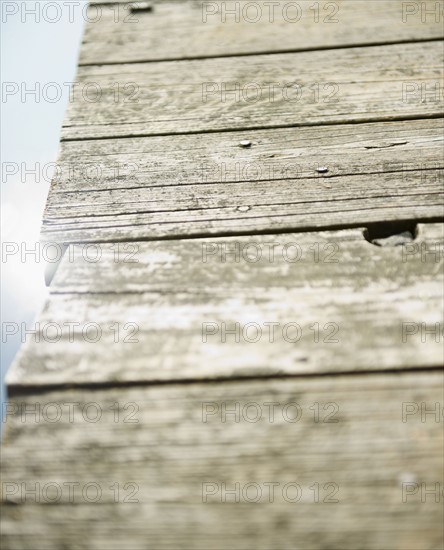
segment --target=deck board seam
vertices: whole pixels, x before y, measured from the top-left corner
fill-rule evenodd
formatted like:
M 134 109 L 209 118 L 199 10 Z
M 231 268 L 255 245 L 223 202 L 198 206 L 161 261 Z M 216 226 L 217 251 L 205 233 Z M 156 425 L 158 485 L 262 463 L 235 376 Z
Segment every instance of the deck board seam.
M 418 39 L 407 39 L 392 41 L 386 41 L 380 42 L 376 41 L 372 43 L 359 43 L 346 45 L 328 46 L 319 46 L 311 48 L 301 48 L 287 49 L 268 51 L 262 51 L 239 53 L 207 55 L 185 57 L 150 59 L 120 62 L 122 61 L 102 62 L 79 62 L 79 67 L 93 67 L 117 65 L 129 65 L 143 63 L 151 64 L 169 62 L 181 62 L 212 59 L 221 59 L 247 57 L 261 55 L 287 54 L 300 53 L 334 50 L 341 50 L 353 48 L 368 48 L 404 44 L 426 43 L 431 42 L 438 42 L 444 40 L 444 34 L 440 37 Z
M 444 111 L 439 113 L 433 113 L 422 115 L 415 114 L 409 115 L 393 116 L 389 118 L 379 117 L 370 117 L 366 119 L 352 120 L 328 121 L 308 123 L 300 123 L 266 125 L 257 125 L 249 127 L 224 128 L 212 129 L 204 129 L 198 130 L 143 133 L 137 133 L 122 135 L 104 136 L 72 137 L 61 137 L 61 142 L 75 142 L 123 139 L 170 136 L 195 135 L 201 135 L 219 133 L 232 133 L 291 128 L 318 127 L 342 125 L 356 125 L 376 123 L 384 123 L 427 120 L 444 120 Z M 61 129 L 77 128 L 81 126 L 63 125 Z M 118 123 L 113 125 L 118 126 L 122 125 Z M 88 128 L 88 126 L 83 127 Z
M 260 375 L 256 373 L 251 376 L 219 376 L 212 378 L 180 378 L 165 380 L 139 380 L 115 382 L 101 382 L 75 383 L 67 384 L 61 383 L 36 385 L 28 384 L 12 384 L 8 385 L 8 393 L 10 397 L 40 395 L 53 391 L 86 390 L 101 390 L 121 388 L 144 387 L 152 387 L 178 385 L 179 386 L 199 384 L 211 384 L 215 385 L 228 382 L 232 383 L 247 382 L 255 380 L 305 379 L 353 377 L 380 376 L 394 374 L 402 375 L 415 373 L 422 374 L 437 372 L 442 373 L 442 365 L 432 365 L 425 366 L 402 366 L 376 370 L 366 369 L 359 370 L 322 372 L 294 374 L 283 374 L 273 373 Z

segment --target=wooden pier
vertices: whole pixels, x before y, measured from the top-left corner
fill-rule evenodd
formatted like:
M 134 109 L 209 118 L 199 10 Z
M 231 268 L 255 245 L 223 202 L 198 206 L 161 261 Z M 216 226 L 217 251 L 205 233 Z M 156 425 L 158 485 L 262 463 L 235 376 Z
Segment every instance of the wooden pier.
M 358 0 L 271 2 L 172 0 L 132 3 L 120 1 L 91 2 L 77 74 L 62 132 L 58 177 L 52 183 L 43 220 L 42 242 L 66 250 L 50 282 L 50 297 L 39 317 L 37 335 L 29 336 L 8 376 L 9 400 L 2 452 L 2 537 L 5 550 L 209 550 L 439 550 L 443 548 L 444 274 L 443 41 L 444 1 Z

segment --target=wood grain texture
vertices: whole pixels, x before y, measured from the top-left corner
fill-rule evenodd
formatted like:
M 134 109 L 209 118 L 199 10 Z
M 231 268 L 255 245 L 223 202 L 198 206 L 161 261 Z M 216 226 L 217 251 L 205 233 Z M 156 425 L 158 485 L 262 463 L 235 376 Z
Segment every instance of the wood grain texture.
M 143 239 L 181 238 L 198 236 L 280 231 L 303 230 L 398 220 L 439 218 L 443 212 L 442 169 L 426 171 L 394 172 L 341 177 L 325 179 L 277 180 L 255 182 L 253 186 L 247 182 L 218 185 L 211 184 L 127 189 L 112 189 L 107 191 L 50 195 L 46 206 L 42 236 L 44 241 L 61 243 L 119 241 Z
M 171 137 L 160 136 L 140 138 L 63 142 L 57 175 L 52 183 L 44 216 L 42 236 L 45 241 L 72 242 L 174 237 L 281 229 L 325 227 L 343 224 L 378 222 L 399 219 L 440 217 L 444 210 L 441 196 L 444 164 L 441 153 L 443 145 L 443 123 L 439 120 L 415 121 L 297 128 L 176 136 L 172 147 Z M 238 146 L 246 134 L 253 145 L 247 149 Z M 317 168 L 327 166 L 328 174 L 318 174 Z
M 3 542 L 8 549 L 56 550 L 63 547 L 100 550 L 107 548 L 203 550 L 209 548 L 224 550 L 230 547 L 243 550 L 355 548 L 438 550 L 442 544 L 442 433 L 443 378 L 441 373 L 400 373 L 327 378 L 275 380 L 100 390 L 72 390 L 18 398 L 9 405 L 19 411 L 8 419 L 3 455 L 2 528 Z M 287 502 L 283 497 L 283 486 L 288 483 L 299 484 L 302 496 L 299 502 Z M 86 502 L 81 490 L 89 483 L 101 487 L 102 493 L 97 503 Z M 62 487 L 57 505 L 49 505 L 44 498 L 54 498 L 54 484 L 47 493 L 44 488 L 52 482 Z M 223 482 L 229 491 L 239 484 L 241 502 L 235 503 L 232 494 L 221 499 Z M 257 484 L 262 492 L 259 502 L 247 501 L 255 497 L 255 486 L 242 496 L 247 483 Z M 215 482 L 215 494 L 203 500 L 202 485 Z M 57 406 L 64 411 L 59 421 L 50 423 L 47 419 Z M 30 492 L 26 498 L 21 483 L 29 490 L 39 484 L 40 504 Z M 85 420 L 85 406 L 95 403 L 86 413 L 93 419 L 97 410 L 103 414 L 96 423 Z M 403 404 L 408 403 L 419 412 L 402 417 Z M 38 421 L 20 412 L 26 408 L 39 410 Z M 124 488 L 128 482 L 136 484 L 135 502 L 125 502 L 135 487 Z M 320 502 L 314 502 L 313 484 L 320 483 Z M 267 484 L 275 483 L 273 502 L 268 502 Z M 419 490 L 403 501 L 403 486 Z M 438 412 L 421 417 L 421 403 Z M 77 483 L 70 503 L 66 483 Z M 238 415 L 221 416 L 224 408 L 238 410 Z M 118 483 L 120 490 L 117 504 L 111 486 Z M 273 403 L 274 419 L 271 423 L 266 403 Z M 437 488 L 437 495 L 421 493 L 421 482 L 429 491 Z M 290 486 L 288 499 L 296 499 L 296 487 Z M 337 493 L 327 502 L 332 486 L 323 487 L 330 482 Z M 296 406 L 300 406 L 300 418 L 294 423 Z M 68 403 L 72 403 L 72 423 L 68 414 Z M 319 406 L 319 423 L 314 419 Z M 95 498 L 94 487 L 87 494 Z
M 152 12 L 131 12 L 136 4 L 105 5 L 91 8 L 88 15 L 91 21 L 86 27 L 79 64 L 100 64 L 223 56 L 343 47 L 369 44 L 443 38 L 443 2 L 427 1 L 422 4 L 408 4 L 399 0 L 380 0 L 371 2 L 359 0 L 320 1 L 317 6 L 310 0 L 301 0 L 291 5 L 285 1 L 275 2 L 274 8 L 263 2 L 250 2 L 243 0 L 236 2 L 205 2 L 188 0 L 180 2 L 163 1 L 150 3 L 153 7 Z M 227 10 L 236 10 L 236 15 L 225 14 L 224 4 Z
M 40 343 L 31 334 L 16 363 L 8 374 L 9 390 L 14 392 L 28 386 L 40 386 L 186 380 L 335 373 L 340 372 L 437 367 L 442 364 L 443 291 L 442 254 L 443 234 L 442 225 L 431 229 L 431 238 L 419 236 L 413 247 L 404 249 L 378 247 L 365 241 L 360 230 L 213 240 L 219 251 L 231 249 L 238 240 L 242 256 L 239 263 L 232 254 L 224 264 L 219 253 L 202 262 L 202 250 L 210 241 L 189 241 L 136 244 L 138 263 L 125 263 L 126 251 L 116 259 L 114 246 L 104 247 L 101 260 L 94 264 L 83 259 L 82 251 L 67 252 L 54 281 L 53 294 L 39 318 Z M 256 250 L 244 246 L 253 242 L 263 248 L 264 256 L 259 263 L 251 262 Z M 102 336 L 95 344 L 86 340 L 97 337 L 95 328 L 85 337 L 83 331 L 87 323 L 95 323 Z M 264 243 L 276 243 L 274 261 L 267 260 Z M 290 263 L 297 249 L 294 243 L 300 248 L 300 260 Z M 421 247 L 437 254 L 421 255 Z M 71 334 L 68 326 L 70 322 L 78 323 Z M 424 329 L 437 331 L 435 335 L 425 333 Z M 321 251 L 317 262 L 313 250 Z M 116 338 L 116 325 L 120 331 Z
M 336 176 L 398 172 L 444 168 L 444 160 L 441 155 L 444 144 L 444 121 L 437 119 L 316 127 L 288 128 L 189 135 L 141 137 L 137 138 L 75 141 L 62 142 L 56 174 L 51 185 L 52 204 L 59 200 L 59 193 L 126 189 L 130 195 L 135 187 L 177 186 L 205 183 L 243 183 L 253 185 L 259 181 L 290 179 L 295 180 Z M 239 144 L 247 136 L 251 144 L 251 148 L 242 148 Z M 328 167 L 328 173 L 320 174 L 315 170 L 322 166 Z M 432 179 L 434 174 L 424 174 L 424 179 Z M 332 183 L 324 181 L 326 186 Z
M 439 116 L 442 112 L 443 98 L 442 41 L 433 42 L 282 54 L 259 55 L 234 58 L 80 67 L 62 131 L 62 139 L 81 139 L 126 136 L 187 133 L 194 132 L 328 124 Z
M 418 224 L 415 239 L 407 245 L 385 248 L 371 244 L 364 239 L 365 228 L 333 231 L 223 238 L 121 243 L 93 245 L 71 245 L 58 268 L 49 290 L 51 294 L 140 293 L 146 292 L 199 294 L 220 291 L 231 292 L 237 295 L 254 288 L 263 293 L 271 289 L 303 290 L 307 285 L 316 288 L 326 287 L 329 278 L 341 287 L 345 286 L 361 290 L 370 282 L 393 289 L 439 277 L 443 262 L 444 224 Z
M 44 216 L 43 241 L 69 244 L 52 282 L 48 300 L 19 355 L 8 375 L 9 396 L 2 457 L 2 546 L 11 550 L 102 549 L 217 550 L 235 549 L 442 550 L 443 428 L 444 224 L 419 223 L 414 240 L 396 248 L 383 240 L 395 228 L 413 230 L 415 220 L 435 220 L 443 214 L 442 110 L 443 106 L 442 2 L 409 3 L 419 11 L 402 23 L 403 1 L 337 0 L 339 24 L 313 23 L 312 1 L 301 0 L 303 19 L 296 25 L 201 22 L 202 1 L 159 1 L 134 24 L 111 20 L 119 1 L 98 4 L 102 17 L 87 27 L 77 76 L 64 126 L 58 178 L 52 184 Z M 303 494 L 298 502 L 287 502 L 280 487 L 297 482 Z M 221 498 L 220 484 L 230 489 L 240 483 L 240 502 Z M 262 488 L 261 502 L 248 502 L 244 486 L 250 483 Z M 100 499 L 94 503 L 83 496 L 86 484 L 100 486 Z M 203 483 L 216 484 L 217 493 L 203 501 Z M 279 484 L 272 503 L 263 487 Z M 385 223 L 385 234 L 366 224 Z M 321 17 L 326 17 L 329 3 L 320 2 Z M 262 414 L 257 422 L 250 421 L 252 408 Z M 320 484 L 320 501 L 315 503 L 314 484 Z M 332 488 L 339 502 L 326 502 Z M 381 238 L 381 248 L 364 240 Z M 49 503 L 57 487 L 62 497 Z M 78 486 L 72 499 L 67 484 Z M 294 422 L 295 403 L 302 416 Z

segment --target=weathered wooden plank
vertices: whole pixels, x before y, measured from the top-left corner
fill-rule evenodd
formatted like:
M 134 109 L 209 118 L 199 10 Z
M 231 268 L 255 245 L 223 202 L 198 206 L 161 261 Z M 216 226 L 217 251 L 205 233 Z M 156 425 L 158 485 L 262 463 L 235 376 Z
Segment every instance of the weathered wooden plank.
M 376 4 L 339 2 L 351 19 L 328 31 L 325 24 L 290 35 L 286 24 L 274 35 L 260 24 L 240 32 L 234 26 L 189 24 L 198 4 L 162 2 L 136 28 L 133 45 L 120 20 L 112 29 L 109 15 L 86 32 L 97 48 L 83 47 L 82 62 L 99 64 L 143 60 L 147 63 L 83 67 L 67 119 L 62 164 L 89 162 L 106 165 L 91 181 L 69 175 L 53 185 L 45 214 L 45 240 L 99 242 L 100 261 L 91 260 L 91 249 L 71 246 L 63 259 L 41 317 L 36 332 L 22 335 L 28 341 L 8 379 L 15 404 L 44 414 L 39 422 L 19 412 L 8 422 L 2 480 L 3 542 L 9 548 L 184 548 L 344 548 L 437 549 L 442 546 L 441 499 L 424 491 L 442 492 L 442 372 L 443 307 L 443 225 L 420 225 L 417 238 L 402 247 L 377 247 L 363 240 L 362 229 L 317 233 L 182 241 L 122 243 L 120 251 L 115 241 L 268 231 L 438 217 L 442 212 L 442 164 L 437 150 L 442 134 L 436 118 L 443 109 L 440 42 L 305 53 L 257 55 L 260 51 L 313 49 L 362 44 L 430 40 L 442 35 L 435 25 L 395 22 L 402 3 L 390 4 L 375 31 Z M 220 493 L 203 503 L 202 483 L 250 484 L 300 483 L 304 495 L 297 504 L 281 497 L 272 502 L 220 502 Z M 202 407 L 245 406 L 277 402 L 279 412 L 297 401 L 304 413 L 301 419 L 224 422 L 217 414 L 202 422 Z M 276 158 L 277 174 L 224 180 L 218 165 Z M 84 497 L 70 502 L 65 482 L 81 485 L 98 483 L 103 491 L 96 507 Z M 36 484 L 63 487 L 65 500 L 36 502 L 31 491 Z M 163 47 L 165 59 L 252 54 L 243 58 L 158 62 Z M 327 482 L 340 492 L 339 503 L 324 502 Z M 239 84 L 239 99 L 222 98 L 218 90 Z M 202 167 L 188 165 L 197 160 L 219 164 L 198 179 Z M 98 422 L 85 420 L 85 403 L 102 413 Z M 140 502 L 127 504 L 128 482 L 135 483 Z M 285 163 L 303 159 L 302 168 L 281 174 Z M 62 420 L 44 416 L 56 404 L 64 410 Z M 368 30 L 358 20 L 359 8 L 371 14 Z M 322 502 L 313 502 L 313 485 L 319 483 Z M 124 173 L 112 174 L 112 163 L 125 164 Z M 244 94 L 259 89 L 262 95 L 260 102 Z M 71 403 L 77 420 L 71 424 L 66 405 Z M 239 259 L 223 255 L 239 245 Z M 332 408 L 338 423 L 323 422 Z M 238 148 L 241 138 L 252 141 L 250 148 Z M 327 176 L 316 173 L 318 166 L 329 166 Z M 408 419 L 402 413 L 407 403 L 414 412 Z M 393 122 L 349 125 L 343 124 L 380 120 Z M 158 382 L 170 382 L 162 387 L 139 387 Z M 276 126 L 301 128 L 266 132 Z M 31 493 L 24 503 L 20 497 L 29 486 Z M 115 483 L 120 486 L 119 504 L 115 501 Z M 405 483 L 413 491 L 405 503 Z M 235 33 L 234 46 L 222 43 Z M 223 338 L 224 327 L 237 330 Z M 422 12 L 430 5 L 412 3 Z M 180 134 L 176 137 L 129 137 Z M 263 256 L 255 262 L 258 246 Z
M 355 122 L 439 116 L 443 108 L 442 63 L 442 41 L 433 42 L 282 54 L 259 55 L 233 58 L 79 67 L 78 85 L 74 88 L 62 132 L 63 139 L 78 139 L 196 132 Z
M 136 292 L 187 293 L 195 294 L 222 291 L 239 294 L 254 288 L 261 293 L 274 288 L 302 290 L 308 286 L 319 289 L 335 284 L 340 288 L 345 287 L 357 289 L 370 282 L 393 289 L 439 277 L 443 262 L 444 224 L 418 224 L 415 239 L 404 246 L 386 247 L 376 246 L 364 240 L 365 228 L 333 231 L 291 234 L 170 241 L 160 241 L 89 245 L 71 245 L 65 255 L 50 286 L 50 293 L 127 293 Z
M 436 367 L 442 365 L 443 297 L 442 249 L 443 233 L 440 225 L 421 236 L 408 247 L 378 247 L 365 241 L 361 230 L 230 239 L 135 244 L 137 263 L 126 263 L 128 248 L 116 256 L 116 246 L 103 247 L 101 260 L 94 264 L 83 259 L 84 249 L 66 253 L 54 283 L 54 292 L 39 319 L 38 335 L 27 335 L 27 344 L 7 377 L 11 393 L 30 386 L 118 383 L 284 375 L 319 374 L 357 371 Z M 269 242 L 275 243 L 273 262 L 268 259 Z M 233 250 L 239 241 L 239 262 L 234 254 L 223 255 Z M 205 263 L 202 258 L 202 250 L 212 253 L 216 251 Z M 262 261 L 254 263 L 258 248 L 263 253 Z
M 363 0 L 352 0 L 322 1 L 316 4 L 309 0 L 301 0 L 291 3 L 282 0 L 271 5 L 266 2 L 252 2 L 242 0 L 237 2 L 189 1 L 152 3 L 152 11 L 137 10 L 137 4 L 94 6 L 89 9 L 90 24 L 86 27 L 80 58 L 80 64 L 97 64 L 223 56 L 302 50 L 442 38 L 444 33 L 442 27 L 444 3 L 430 0 L 422 3 L 410 3 L 399 0 L 382 0 L 370 2 Z
M 438 119 L 399 121 L 353 125 L 336 125 L 321 127 L 281 128 L 243 132 L 176 135 L 171 148 L 171 137 L 167 136 L 62 142 L 56 174 L 51 187 L 51 194 L 79 191 L 83 192 L 126 188 L 131 195 L 133 188 L 206 183 L 237 183 L 289 179 L 323 178 L 335 176 L 444 168 L 444 160 L 441 153 L 444 143 L 444 122 Z M 239 146 L 246 134 L 252 145 L 248 149 Z M 322 166 L 328 167 L 328 173 L 319 174 L 316 169 Z M 424 174 L 424 180 L 434 176 Z
M 360 223 L 419 217 L 427 218 L 440 216 L 444 210 L 438 194 L 442 189 L 442 168 L 443 126 L 441 120 L 416 121 L 248 131 L 252 146 L 246 149 L 238 146 L 245 134 L 240 132 L 177 136 L 170 152 L 170 137 L 160 136 L 126 139 L 63 142 L 57 176 L 52 184 L 44 217 L 43 239 L 63 242 L 118 240 L 125 238 L 150 238 L 289 228 L 326 227 L 343 223 L 354 224 L 358 209 Z M 327 174 L 319 174 L 316 169 L 323 166 L 328 167 Z
M 45 241 L 70 242 L 92 242 L 168 238 L 245 233 L 265 231 L 290 231 L 296 229 L 324 228 L 398 220 L 439 218 L 443 214 L 442 169 L 435 170 L 370 174 L 323 179 L 279 180 L 250 182 L 159 187 L 138 187 L 129 190 L 121 189 L 50 195 L 46 206 L 42 236 Z
M 443 432 L 442 428 L 443 384 L 442 373 L 389 374 L 258 381 L 100 390 L 73 390 L 19 398 L 13 403 L 19 410 L 8 419 L 3 457 L 2 530 L 4 545 L 11 549 L 106 548 L 157 549 L 258 548 L 309 549 L 334 548 L 375 550 L 380 548 L 439 549 L 442 543 Z M 95 499 L 97 486 L 102 491 L 96 502 L 87 502 L 81 491 L 89 484 L 88 498 Z M 38 504 L 31 490 L 36 488 L 41 500 Z M 267 488 L 275 484 L 271 503 Z M 21 411 L 36 409 L 36 418 Z M 99 412 L 102 416 L 95 422 L 87 421 Z M 229 492 L 239 490 L 239 503 Z M 58 421 L 50 422 L 59 411 L 64 411 Z M 315 483 L 319 484 L 319 503 L 315 496 Z M 257 486 L 261 491 L 258 502 L 254 502 Z M 56 506 L 47 503 L 47 499 L 56 498 Z M 298 484 L 302 498 L 296 501 Z M 223 416 L 224 410 L 237 412 Z M 124 502 L 126 497 L 139 502 Z M 120 489 L 116 500 L 116 483 Z

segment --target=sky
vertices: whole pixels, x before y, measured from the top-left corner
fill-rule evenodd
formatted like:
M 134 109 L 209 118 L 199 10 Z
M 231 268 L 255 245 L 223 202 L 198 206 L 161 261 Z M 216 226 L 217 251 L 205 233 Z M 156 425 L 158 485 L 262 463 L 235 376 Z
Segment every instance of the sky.
M 50 183 L 52 164 L 57 162 L 61 127 L 69 96 L 69 87 L 64 84 L 74 81 L 84 21 L 83 10 L 86 0 L 79 0 L 68 6 L 68 2 L 39 0 L 13 1 L 1 0 L 1 166 L 1 209 L 2 271 L 1 302 L 2 332 L 1 357 L 2 403 L 5 398 L 4 376 L 19 348 L 23 339 L 28 340 L 34 336 L 25 334 L 24 329 L 35 329 L 35 318 L 43 307 L 47 291 L 44 282 L 44 265 L 42 254 L 27 253 L 35 249 L 38 242 L 42 215 Z

